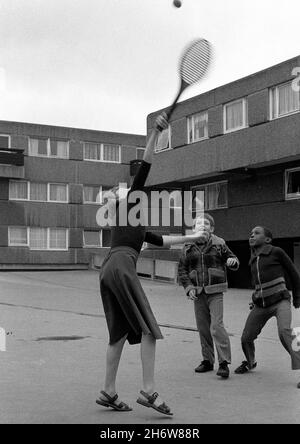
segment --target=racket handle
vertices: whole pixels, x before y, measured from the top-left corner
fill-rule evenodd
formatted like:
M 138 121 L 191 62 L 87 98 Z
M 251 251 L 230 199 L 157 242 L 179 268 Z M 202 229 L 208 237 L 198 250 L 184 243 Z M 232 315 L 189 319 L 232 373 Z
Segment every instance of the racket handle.
M 176 107 L 178 101 L 182 93 L 186 87 L 183 83 L 175 99 L 168 110 L 166 111 L 165 112 L 167 116 L 167 117 L 168 122 L 173 113 Z M 164 131 L 162 130 L 164 129 L 158 126 L 158 130 L 160 131 Z

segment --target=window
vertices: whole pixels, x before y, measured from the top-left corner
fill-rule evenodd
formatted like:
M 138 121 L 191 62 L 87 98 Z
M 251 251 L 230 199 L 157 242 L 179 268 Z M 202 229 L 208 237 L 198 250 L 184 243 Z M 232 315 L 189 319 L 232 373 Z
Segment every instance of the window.
M 68 158 L 69 156 L 69 142 L 67 141 L 54 140 L 50 140 L 50 155 L 51 157 L 64 158 Z
M 47 228 L 30 228 L 30 247 L 31 249 L 35 249 L 42 250 L 47 249 Z
M 279 118 L 300 111 L 300 96 L 299 91 L 295 91 L 292 86 L 292 82 L 289 82 L 275 87 L 270 90 L 270 118 L 273 119 Z
M 9 183 L 9 200 L 28 200 L 28 182 L 24 181 L 14 181 L 10 180 Z
M 286 199 L 300 199 L 300 168 L 297 169 L 289 170 L 285 172 Z
M 8 135 L 0 134 L 0 149 L 9 149 L 10 147 L 10 136 Z
M 102 232 L 100 231 L 90 231 L 84 230 L 83 233 L 83 246 L 87 248 L 98 248 L 102 246 Z
M 30 249 L 35 250 L 64 250 L 64 251 L 68 249 L 68 230 L 64 228 L 36 228 L 30 227 L 29 232 L 30 233 L 29 238 L 29 245 Z
M 228 186 L 227 182 L 219 182 L 217 183 L 207 184 L 193 189 L 194 192 L 199 191 L 204 191 L 204 211 L 226 208 L 228 207 Z M 201 208 L 201 204 L 200 206 L 198 202 L 198 207 Z
M 26 227 L 8 227 L 8 245 L 11 246 L 28 246 L 28 232 Z
M 8 234 L 9 246 L 26 246 L 33 250 L 47 250 L 64 251 L 68 250 L 68 229 L 64 228 L 49 228 L 27 227 L 8 227 Z
M 155 148 L 155 152 L 160 152 L 171 148 L 171 142 L 170 144 L 171 138 L 171 127 L 169 126 L 168 128 L 159 133 L 156 143 Z
M 206 112 L 202 112 L 188 117 L 188 143 L 192 143 L 208 138 L 208 113 Z
M 118 145 L 112 145 L 104 144 L 103 147 L 103 161 L 106 162 L 110 162 L 119 163 L 120 161 L 120 146 Z
M 224 105 L 224 132 L 226 133 L 238 130 L 244 128 L 248 125 L 248 121 L 247 100 L 244 98 Z
M 145 150 L 144 148 L 136 148 L 136 159 L 139 160 L 143 160 L 143 158 Z
M 92 143 L 84 143 L 84 160 L 97 161 L 107 162 L 114 163 L 121 163 L 121 146 L 119 145 L 108 144 Z
M 84 186 L 83 189 L 83 202 L 87 204 L 100 204 L 102 201 L 102 187 L 96 186 Z
M 68 186 L 65 184 L 58 184 L 50 183 L 49 186 L 48 200 L 51 202 L 64 202 L 64 203 L 68 202 Z
M 45 183 L 29 183 L 29 190 L 30 188 L 29 196 L 29 200 L 32 201 L 41 201 L 46 202 L 47 200 L 47 184 Z
M 56 229 L 51 228 L 50 227 L 48 237 L 49 235 L 49 249 L 52 250 L 67 250 L 68 248 L 68 239 L 67 234 L 68 236 L 68 230 L 63 228 L 54 228 Z
M 9 183 L 9 200 L 24 200 L 46 202 L 59 202 L 64 203 L 68 202 L 68 184 L 52 184 L 22 181 L 12 181 L 12 179 Z
M 69 142 L 61 140 L 54 140 L 46 138 L 29 138 L 29 156 L 50 157 L 63 159 L 67 159 L 69 156 Z

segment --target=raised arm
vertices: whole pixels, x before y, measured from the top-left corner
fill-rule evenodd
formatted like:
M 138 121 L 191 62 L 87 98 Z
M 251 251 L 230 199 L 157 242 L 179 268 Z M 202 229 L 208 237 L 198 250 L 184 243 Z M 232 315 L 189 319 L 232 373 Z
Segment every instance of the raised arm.
M 155 122 L 154 127 L 149 137 L 144 154 L 142 163 L 139 168 L 135 176 L 131 187 L 129 193 L 143 189 L 151 167 L 155 145 L 158 135 L 162 130 L 168 128 L 168 123 L 166 119 L 166 115 L 165 113 L 159 116 L 158 116 Z

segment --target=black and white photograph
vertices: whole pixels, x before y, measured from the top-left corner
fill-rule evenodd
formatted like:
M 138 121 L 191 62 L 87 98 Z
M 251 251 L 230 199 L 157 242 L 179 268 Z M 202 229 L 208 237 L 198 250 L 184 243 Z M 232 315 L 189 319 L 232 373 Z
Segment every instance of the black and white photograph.
M 299 1 L 197 0 L 0 0 L 0 425 L 90 425 L 91 440 L 134 442 L 150 439 L 201 440 L 204 425 L 300 424 L 300 78 Z

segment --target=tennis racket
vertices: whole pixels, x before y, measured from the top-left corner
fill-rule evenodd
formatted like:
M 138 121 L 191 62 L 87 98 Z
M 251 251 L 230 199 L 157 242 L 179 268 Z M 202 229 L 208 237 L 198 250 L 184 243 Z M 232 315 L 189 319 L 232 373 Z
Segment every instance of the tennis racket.
M 179 90 L 175 99 L 170 107 L 166 112 L 168 119 L 169 120 L 181 95 L 185 89 L 201 80 L 205 75 L 209 67 L 212 57 L 212 46 L 206 39 L 198 39 L 191 42 L 184 50 L 180 59 L 179 69 L 180 79 L 180 85 Z

